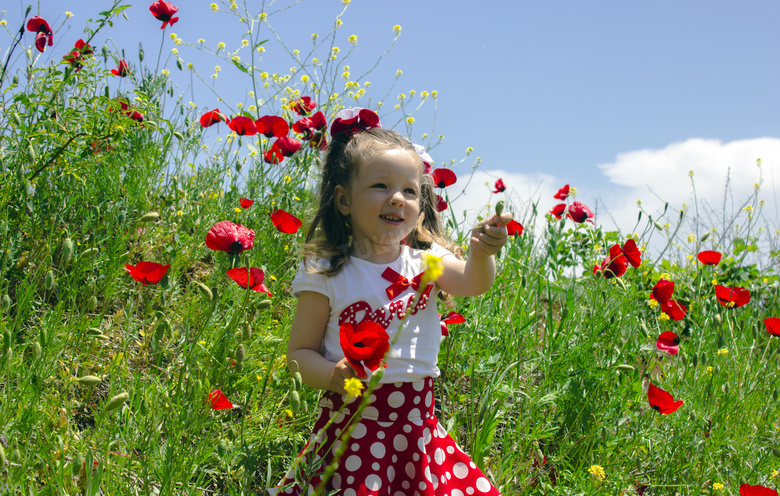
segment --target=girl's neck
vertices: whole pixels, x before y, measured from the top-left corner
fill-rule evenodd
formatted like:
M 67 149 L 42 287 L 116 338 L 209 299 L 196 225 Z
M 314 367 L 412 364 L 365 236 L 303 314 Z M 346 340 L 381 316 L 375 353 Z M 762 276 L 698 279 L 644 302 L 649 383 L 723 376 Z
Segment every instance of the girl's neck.
M 401 255 L 401 245 L 381 245 L 365 244 L 357 242 L 353 242 L 350 246 L 350 256 L 376 264 L 389 264 L 396 260 Z

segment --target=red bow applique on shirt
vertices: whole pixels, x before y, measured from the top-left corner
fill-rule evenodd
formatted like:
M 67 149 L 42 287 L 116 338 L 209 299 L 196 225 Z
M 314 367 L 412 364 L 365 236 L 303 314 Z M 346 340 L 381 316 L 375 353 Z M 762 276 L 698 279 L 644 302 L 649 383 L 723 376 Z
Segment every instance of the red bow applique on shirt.
M 416 291 L 419 290 L 421 277 L 425 273 L 423 272 L 417 275 L 413 278 L 411 282 L 406 278 L 388 266 L 381 276 L 385 279 L 391 282 L 392 284 L 386 288 L 386 292 L 389 298 L 392 300 L 410 287 Z

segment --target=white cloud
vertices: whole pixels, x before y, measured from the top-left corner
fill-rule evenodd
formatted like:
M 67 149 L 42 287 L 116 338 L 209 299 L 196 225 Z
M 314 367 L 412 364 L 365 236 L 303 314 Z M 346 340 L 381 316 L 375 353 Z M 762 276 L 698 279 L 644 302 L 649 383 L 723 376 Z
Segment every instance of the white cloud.
M 764 216 L 767 223 L 777 225 L 775 193 L 780 181 L 780 138 L 758 138 L 724 143 L 717 140 L 691 139 L 656 150 L 647 149 L 618 154 L 614 162 L 598 165 L 607 180 L 603 191 L 599 192 L 600 203 L 608 210 L 614 219 L 613 225 L 605 214 L 598 220 L 606 226 L 619 227 L 624 233 L 635 225 L 638 212 L 636 202 L 640 199 L 646 212 L 658 216 L 663 210 L 665 202 L 669 202 L 669 209 L 676 210 L 684 204 L 694 205 L 694 186 L 703 222 L 719 223 L 714 213 L 722 213 L 727 182 L 730 194 L 726 197 L 726 216 L 730 217 L 753 193 L 756 184 L 763 181 L 758 198 L 765 200 Z M 722 226 L 704 225 L 704 229 Z M 762 159 L 761 168 L 755 161 Z M 693 180 L 688 176 L 693 172 Z
M 643 209 L 658 219 L 666 202 L 670 209 L 660 222 L 675 225 L 681 205 L 694 206 L 694 185 L 700 208 L 700 235 L 714 226 L 722 232 L 725 187 L 728 181 L 729 193 L 725 200 L 725 218 L 730 221 L 754 191 L 755 184 L 762 182 L 758 199 L 766 202 L 758 226 L 770 227 L 771 234 L 780 223 L 776 193 L 780 193 L 780 138 L 760 138 L 723 143 L 719 141 L 694 138 L 683 142 L 673 143 L 662 149 L 646 149 L 617 154 L 616 161 L 596 166 L 604 177 L 596 191 L 589 186 L 579 188 L 577 199 L 589 205 L 596 213 L 596 222 L 608 230 L 618 229 L 626 235 L 634 229 L 639 211 L 636 200 L 641 200 Z M 571 177 L 558 177 L 544 173 L 518 174 L 500 170 L 476 170 L 470 181 L 465 173 L 458 171 L 459 182 L 448 188 L 448 194 L 454 199 L 451 209 L 463 226 L 472 226 L 479 216 L 488 213 L 487 204 L 492 206 L 503 197 L 510 204 L 515 218 L 522 221 L 529 219 L 531 203 L 538 202 L 537 232 L 544 228 L 544 215 L 559 201 L 552 198 L 560 187 L 571 181 Z M 491 193 L 496 178 L 502 178 L 508 189 L 503 194 Z M 645 226 L 647 218 L 643 217 L 639 230 Z M 763 160 L 760 169 L 756 163 L 758 157 Z M 693 171 L 693 182 L 688 175 Z M 448 210 L 445 219 L 452 215 Z M 692 208 L 687 216 L 692 218 Z

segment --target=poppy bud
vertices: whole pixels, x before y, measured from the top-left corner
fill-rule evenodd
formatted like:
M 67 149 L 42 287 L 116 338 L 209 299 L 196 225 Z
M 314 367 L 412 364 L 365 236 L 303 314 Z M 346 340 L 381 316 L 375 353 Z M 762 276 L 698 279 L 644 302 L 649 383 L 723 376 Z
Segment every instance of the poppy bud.
M 97 386 L 102 382 L 102 378 L 92 375 L 87 375 L 78 379 L 78 383 L 85 386 Z
M 658 229 L 659 231 L 663 231 L 664 229 L 662 225 L 658 222 L 654 220 L 653 223 L 657 230 Z
M 4 448 L 2 444 L 0 444 L 0 468 L 4 467 L 6 465 L 7 461 L 5 452 Z
M 41 357 L 42 353 L 42 349 L 40 344 L 36 341 L 33 345 L 33 354 L 35 359 L 39 359 Z
M 244 341 L 248 341 L 251 339 L 252 335 L 252 330 L 251 325 L 248 324 L 244 326 L 242 333 L 242 338 Z
M 544 455 L 540 448 L 539 448 L 537 444 L 534 455 L 539 466 L 542 466 L 544 463 Z
M 181 71 L 183 68 L 182 60 L 181 58 L 177 58 L 176 63 L 177 68 Z
M 11 454 L 10 460 L 13 462 L 18 463 L 21 459 L 21 454 L 19 450 L 20 449 L 14 449 Z
M 73 258 L 73 254 L 74 248 L 72 239 L 68 237 L 63 240 L 62 247 L 62 255 L 61 259 L 62 263 L 66 266 L 70 264 Z
M 636 369 L 632 366 L 627 364 L 620 364 L 615 367 L 617 371 L 628 372 L 632 372 Z
M 303 384 L 302 379 L 300 372 L 295 372 L 295 374 L 293 374 L 293 384 L 294 390 L 298 391 L 299 390 L 301 389 Z
M 82 453 L 77 453 L 74 458 L 71 468 L 72 473 L 73 477 L 78 477 L 84 464 L 84 459 Z
M 139 61 L 142 62 L 144 58 L 144 51 L 142 47 L 142 45 L 139 41 L 139 52 L 138 50 Z
M 246 355 L 245 354 L 245 348 L 243 344 L 239 344 L 236 349 L 236 361 L 239 365 L 240 364 L 244 361 Z
M 721 388 L 723 392 L 727 395 L 729 394 L 730 388 L 729 383 L 727 382 L 723 384 Z
M 96 311 L 97 307 L 97 299 L 95 295 L 91 296 L 87 303 L 87 308 L 88 312 L 93 313 Z
M 32 62 L 32 52 L 30 48 L 29 48 L 25 50 L 25 51 L 28 61 Z
M 10 112 L 10 117 L 13 124 L 17 127 L 21 127 L 22 123 L 18 113 L 15 111 Z
M 14 85 L 18 85 L 19 83 L 19 79 L 18 75 L 15 74 L 12 79 L 13 86 Z
M 725 343 L 725 338 L 723 334 L 724 333 L 719 333 L 717 341 L 717 347 L 720 349 L 724 347 Z
M 107 45 L 105 44 L 104 44 L 101 49 L 101 52 L 104 59 L 104 63 L 106 61 L 109 55 L 109 50 Z
M 3 350 L 6 354 L 10 351 L 11 343 L 11 335 L 10 330 L 6 329 L 3 334 Z
M 715 320 L 717 324 L 721 324 L 722 322 L 722 318 L 720 314 L 716 314 L 714 317 L 714 321 Z
M 700 241 L 703 242 L 707 240 L 711 233 L 711 231 L 707 231 L 701 238 Z
M 2 299 L 2 304 L 3 312 L 7 314 L 10 308 L 11 304 L 11 300 L 9 295 L 5 294 Z
M 197 281 L 195 281 L 195 283 L 198 289 L 204 297 L 208 300 L 213 300 L 213 294 L 210 288 L 204 284 Z
M 780 458 L 780 448 L 773 448 L 772 451 L 773 455 L 778 458 Z
M 35 163 L 37 158 L 36 154 L 31 144 L 28 144 L 28 145 L 25 150 L 28 159 L 31 163 Z
M 706 365 L 706 354 L 707 353 L 703 352 L 701 354 L 701 363 L 702 365 Z
M 158 220 L 160 216 L 158 212 L 156 212 L 152 211 L 145 214 L 141 217 L 139 218 L 137 222 L 139 223 L 143 223 Z
M 695 367 L 698 365 L 698 357 L 697 353 L 694 353 L 692 359 L 692 366 Z
M 688 363 L 687 355 L 685 354 L 684 353 L 681 357 L 681 358 L 683 365 L 683 366 L 687 367 Z
M 121 406 L 129 399 L 129 395 L 127 392 L 123 392 L 112 397 L 104 407 L 104 412 L 108 413 L 115 410 Z
M 605 427 L 603 426 L 602 425 L 601 434 L 602 443 L 606 444 L 607 438 L 607 432 Z
M 292 391 L 291 394 L 290 401 L 290 405 L 291 409 L 295 414 L 300 408 L 301 403 L 300 401 L 300 397 L 298 391 Z
M 778 400 L 778 391 L 776 388 L 773 392 L 772 397 L 775 402 Z
M 261 300 L 258 305 L 258 309 L 260 309 L 264 310 L 270 308 L 271 304 L 271 301 L 269 300 Z
M 644 321 L 640 321 L 640 325 L 639 326 L 640 330 L 644 337 L 648 337 L 649 332 L 648 331 L 646 323 Z
M 45 347 L 47 342 L 47 331 L 43 328 L 41 328 L 38 337 L 38 343 L 42 346 L 40 347 Z
M 95 247 L 94 247 L 83 251 L 78 258 L 82 258 L 86 259 L 95 255 L 99 253 L 99 249 Z
M 174 131 L 173 134 L 179 141 L 183 141 L 184 139 L 184 138 L 183 134 L 177 131 Z
M 103 333 L 101 329 L 95 328 L 87 328 L 86 330 L 88 335 L 93 336 L 99 336 L 103 335 Z
M 695 422 L 697 418 L 697 416 L 696 414 L 692 409 L 689 413 L 689 419 L 693 422 Z
M 220 439 L 217 446 L 217 452 L 219 456 L 219 457 L 224 458 L 227 452 L 227 444 L 225 440 L 224 439 Z
M 504 202 L 503 200 L 496 202 L 495 209 L 495 213 L 498 217 L 499 216 L 503 213 L 504 207 Z

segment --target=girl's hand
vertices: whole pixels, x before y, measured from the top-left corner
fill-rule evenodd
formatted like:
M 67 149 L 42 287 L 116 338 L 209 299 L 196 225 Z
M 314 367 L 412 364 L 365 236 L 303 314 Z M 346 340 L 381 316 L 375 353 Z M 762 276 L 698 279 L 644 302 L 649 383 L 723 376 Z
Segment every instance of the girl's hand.
M 507 241 L 507 232 L 506 225 L 512 220 L 511 213 L 505 212 L 500 215 L 494 215 L 488 219 L 481 220 L 472 230 L 470 244 L 471 248 L 470 255 L 476 254 L 486 257 L 495 255 Z
M 331 375 L 329 384 L 331 390 L 335 391 L 342 395 L 347 394 L 344 385 L 346 379 L 357 377 L 357 373 L 356 372 L 349 363 L 346 358 L 342 358 L 335 366 Z

